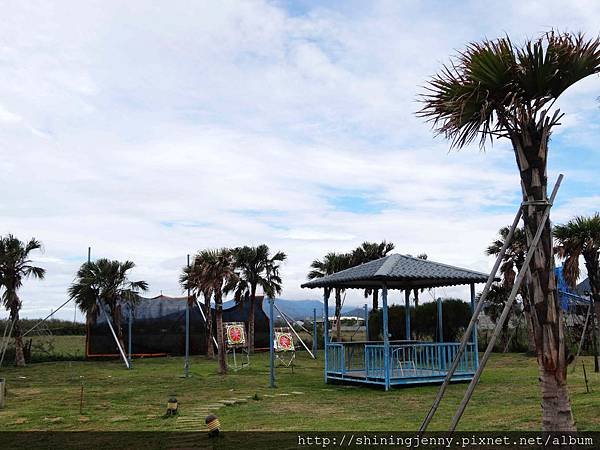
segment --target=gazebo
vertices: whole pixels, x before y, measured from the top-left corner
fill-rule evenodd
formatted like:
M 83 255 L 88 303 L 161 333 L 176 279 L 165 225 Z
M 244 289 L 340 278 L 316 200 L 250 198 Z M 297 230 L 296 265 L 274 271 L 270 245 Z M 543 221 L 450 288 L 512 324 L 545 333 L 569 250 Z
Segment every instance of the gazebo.
M 388 323 L 388 290 L 404 290 L 405 309 L 409 311 L 411 289 L 466 285 L 470 287 L 471 312 L 475 305 L 475 283 L 486 283 L 489 275 L 483 273 L 399 254 L 392 254 L 382 258 L 301 284 L 303 288 L 324 288 L 324 316 L 329 317 L 329 295 L 332 289 L 381 289 L 383 324 L 383 341 L 341 342 L 331 342 L 327 325 L 324 331 L 325 382 L 339 380 L 348 382 L 381 385 L 387 390 L 393 385 L 405 385 L 431 383 L 442 383 L 459 347 L 459 342 L 443 342 L 442 304 L 441 299 L 437 299 L 438 331 L 438 342 L 427 342 L 411 340 L 410 313 L 405 314 L 405 340 L 390 341 Z M 478 366 L 477 333 L 476 327 L 451 381 L 471 381 Z

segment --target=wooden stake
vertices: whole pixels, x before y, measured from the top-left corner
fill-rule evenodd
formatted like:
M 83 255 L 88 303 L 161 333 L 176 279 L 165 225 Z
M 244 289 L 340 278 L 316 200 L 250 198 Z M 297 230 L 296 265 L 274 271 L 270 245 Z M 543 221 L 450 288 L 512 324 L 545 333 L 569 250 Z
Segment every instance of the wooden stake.
M 80 405 L 79 412 L 81 416 L 83 413 L 83 401 L 84 387 L 82 382 L 81 386 L 80 395 Z
M 590 393 L 590 391 L 589 389 L 587 375 L 585 367 L 585 364 L 582 360 L 582 365 L 583 369 L 584 377 L 586 388 L 586 392 L 589 393 Z

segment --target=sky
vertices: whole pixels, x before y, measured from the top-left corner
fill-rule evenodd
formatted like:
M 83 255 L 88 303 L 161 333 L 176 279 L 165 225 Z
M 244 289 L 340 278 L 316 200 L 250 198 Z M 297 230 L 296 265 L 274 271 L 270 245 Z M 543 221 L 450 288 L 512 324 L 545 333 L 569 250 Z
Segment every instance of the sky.
M 266 244 L 289 255 L 282 269 L 284 299 L 317 299 L 321 292 L 301 289 L 311 261 L 330 251 L 348 252 L 364 241 L 392 240 L 399 253 L 427 253 L 432 260 L 488 272 L 494 262 L 483 253 L 499 228 L 511 222 L 520 198 L 518 171 L 509 142 L 498 141 L 483 151 L 475 145 L 456 152 L 416 114 L 426 81 L 468 43 L 507 34 L 517 43 L 552 29 L 599 34 L 600 2 L 526 1 L 466 2 L 422 1 L 108 1 L 3 1 L 0 33 L 0 236 L 11 232 L 24 241 L 34 236 L 43 242 L 44 250 L 31 256 L 47 273 L 45 280 L 27 280 L 21 291 L 24 317 L 41 317 L 67 300 L 66 291 L 91 246 L 93 258 L 129 259 L 137 263 L 130 279 L 149 281 L 149 295 L 182 295 L 177 279 L 188 255 L 201 249 Z M 549 179 L 566 174 L 552 216 L 554 223 L 597 211 L 600 198 L 599 157 L 600 79 L 591 76 L 565 92 L 556 105 L 566 114 L 550 143 Z M 468 296 L 468 287 L 437 290 L 436 295 Z M 348 294 L 347 304 L 364 304 L 362 293 Z M 58 316 L 72 319 L 75 310 L 69 304 Z M 390 302 L 401 301 L 395 293 Z

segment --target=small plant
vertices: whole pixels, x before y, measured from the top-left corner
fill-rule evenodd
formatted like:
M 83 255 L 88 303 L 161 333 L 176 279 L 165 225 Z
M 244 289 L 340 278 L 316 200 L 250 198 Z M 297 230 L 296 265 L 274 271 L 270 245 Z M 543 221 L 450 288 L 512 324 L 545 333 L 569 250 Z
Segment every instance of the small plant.
M 253 397 L 252 396 L 253 400 L 258 401 L 262 400 L 261 399 L 259 395 L 257 394 L 259 393 L 255 393 Z

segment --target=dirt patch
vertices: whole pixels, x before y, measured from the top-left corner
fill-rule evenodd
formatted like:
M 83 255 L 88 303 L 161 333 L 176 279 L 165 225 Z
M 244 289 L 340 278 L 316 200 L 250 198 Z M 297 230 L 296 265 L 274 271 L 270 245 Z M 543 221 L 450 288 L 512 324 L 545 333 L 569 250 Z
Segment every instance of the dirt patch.
M 43 421 L 44 420 L 46 422 L 55 423 L 62 422 L 63 420 L 63 418 L 61 417 L 44 417 Z
M 10 422 L 10 425 L 19 425 L 24 424 L 30 421 L 26 418 L 16 418 L 14 421 Z

